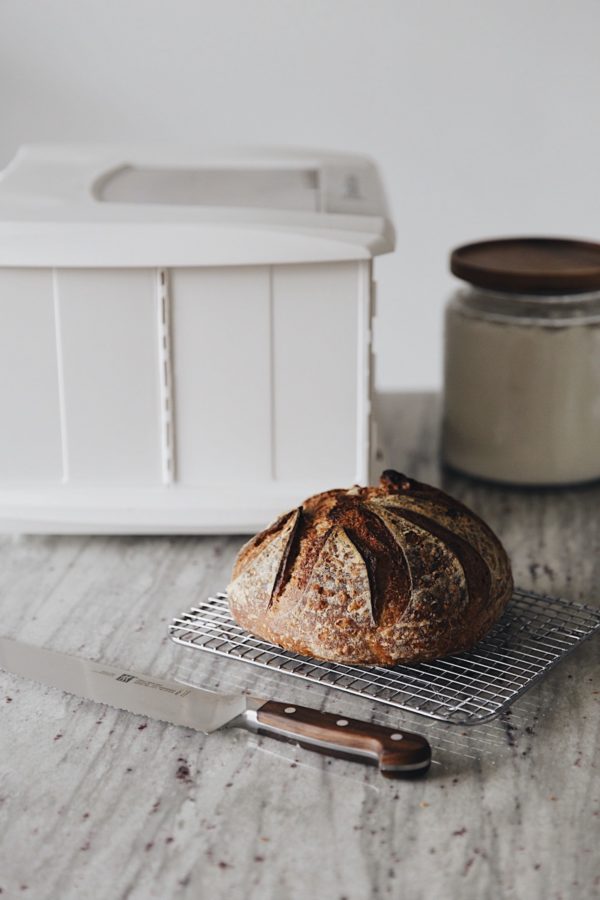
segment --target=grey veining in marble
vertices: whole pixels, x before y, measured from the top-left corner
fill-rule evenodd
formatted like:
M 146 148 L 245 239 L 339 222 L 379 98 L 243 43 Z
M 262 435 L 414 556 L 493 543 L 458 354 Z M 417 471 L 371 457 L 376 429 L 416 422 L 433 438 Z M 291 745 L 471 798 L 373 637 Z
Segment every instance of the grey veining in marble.
M 241 538 L 168 538 L 4 537 L 0 539 L 0 632 L 28 641 L 162 675 L 188 670 L 200 681 L 220 688 L 251 687 L 294 701 L 426 731 L 434 747 L 435 764 L 426 780 L 388 782 L 371 768 L 323 757 L 232 729 L 206 736 L 91 704 L 0 671 L 0 896 L 83 900 L 210 897 L 271 900 L 421 898 L 576 900 L 600 895 L 600 768 L 596 758 L 600 720 L 599 639 L 587 642 L 499 721 L 465 730 L 435 725 L 417 717 L 390 715 L 366 701 L 263 674 L 259 670 L 176 648 L 166 637 L 167 622 L 201 596 L 224 587 Z M 428 394 L 380 397 L 391 463 L 414 477 L 442 484 L 484 516 L 507 544 L 518 585 L 600 605 L 600 486 L 558 491 L 506 490 L 440 472 L 436 464 L 437 402 Z

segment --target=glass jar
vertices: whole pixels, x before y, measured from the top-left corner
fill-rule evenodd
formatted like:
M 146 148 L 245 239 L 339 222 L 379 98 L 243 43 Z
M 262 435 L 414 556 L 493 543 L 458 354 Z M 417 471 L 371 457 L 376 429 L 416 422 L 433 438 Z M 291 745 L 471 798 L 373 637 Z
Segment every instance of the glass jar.
M 598 289 L 565 294 L 566 283 L 560 283 L 560 293 L 521 292 L 514 289 L 515 279 L 502 278 L 491 264 L 492 277 L 484 285 L 471 284 L 456 291 L 447 306 L 445 336 L 445 381 L 442 453 L 447 465 L 472 475 L 501 482 L 525 485 L 558 485 L 600 479 L 600 268 Z M 547 257 L 546 290 L 556 283 L 556 268 Z M 576 288 L 593 283 L 587 266 L 588 279 L 579 282 L 572 271 L 570 283 Z M 586 245 L 597 249 L 600 266 L 600 245 Z M 502 289 L 491 286 L 493 279 Z

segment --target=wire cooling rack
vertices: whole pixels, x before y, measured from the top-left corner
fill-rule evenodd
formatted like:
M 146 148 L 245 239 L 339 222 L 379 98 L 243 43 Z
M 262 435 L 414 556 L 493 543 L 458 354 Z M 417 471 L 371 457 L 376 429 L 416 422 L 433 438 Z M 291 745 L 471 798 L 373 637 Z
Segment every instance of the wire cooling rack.
M 226 594 L 220 593 L 185 612 L 169 626 L 169 634 L 176 643 L 235 659 L 370 699 L 400 709 L 424 715 L 450 724 L 473 725 L 489 721 L 499 715 L 570 652 L 600 629 L 600 609 L 572 603 L 562 599 L 517 589 L 503 617 L 488 636 L 469 652 L 428 663 L 391 667 L 365 667 L 325 662 L 284 650 L 249 634 L 230 618 Z

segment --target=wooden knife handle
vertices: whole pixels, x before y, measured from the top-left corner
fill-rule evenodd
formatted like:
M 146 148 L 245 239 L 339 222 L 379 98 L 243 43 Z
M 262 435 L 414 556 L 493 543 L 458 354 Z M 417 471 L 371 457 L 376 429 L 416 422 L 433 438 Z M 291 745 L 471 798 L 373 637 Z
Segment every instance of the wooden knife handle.
M 256 727 L 258 732 L 277 738 L 297 743 L 306 749 L 321 752 L 329 755 L 378 765 L 381 773 L 389 778 L 423 775 L 429 768 L 431 760 L 431 749 L 427 740 L 419 735 L 290 704 L 268 701 L 256 711 Z

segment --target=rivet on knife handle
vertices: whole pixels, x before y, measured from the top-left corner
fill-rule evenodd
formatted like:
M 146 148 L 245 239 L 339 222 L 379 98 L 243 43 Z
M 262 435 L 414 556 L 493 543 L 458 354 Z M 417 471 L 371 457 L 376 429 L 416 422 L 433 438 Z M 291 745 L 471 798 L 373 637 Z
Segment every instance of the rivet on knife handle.
M 377 764 L 382 774 L 392 778 L 423 774 L 428 770 L 431 760 L 431 749 L 426 739 L 419 735 L 318 711 L 313 709 L 272 701 L 268 701 L 256 711 L 255 727 L 258 732 L 274 737 L 299 743 L 304 748 L 321 752 L 328 755 Z

